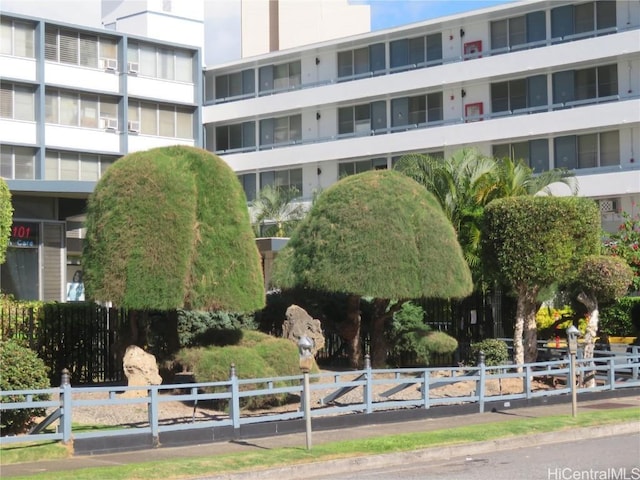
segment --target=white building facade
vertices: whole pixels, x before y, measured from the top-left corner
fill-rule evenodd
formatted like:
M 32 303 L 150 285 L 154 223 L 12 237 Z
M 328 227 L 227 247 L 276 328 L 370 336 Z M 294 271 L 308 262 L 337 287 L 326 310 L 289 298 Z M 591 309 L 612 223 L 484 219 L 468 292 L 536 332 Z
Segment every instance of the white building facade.
M 0 21 L 0 154 L 0 173 L 11 189 L 14 212 L 14 219 L 6 261 L 0 268 L 0 286 L 3 292 L 12 294 L 21 299 L 66 300 L 68 288 L 80 266 L 86 200 L 109 165 L 128 152 L 175 144 L 201 146 L 202 63 L 199 49 L 114 32 L 53 23 L 40 19 L 3 15 Z
M 269 184 L 298 187 L 304 200 L 346 175 L 371 169 L 392 168 L 395 160 L 408 152 L 447 156 L 464 147 L 475 147 L 484 154 L 524 160 L 537 172 L 562 166 L 574 172 L 579 183 L 579 194 L 599 200 L 605 228 L 617 228 L 622 210 L 636 214 L 640 193 L 640 2 L 623 1 L 564 1 L 535 0 L 514 3 L 373 33 L 364 34 L 245 59 L 206 69 L 203 116 L 205 148 L 223 157 L 239 175 L 249 199 L 255 198 L 261 188 Z M 557 189 L 557 194 L 570 194 L 568 190 Z
M 638 1 L 602 1 L 530 0 L 380 31 L 281 50 L 202 69 L 202 49 L 153 37 L 167 31 L 156 26 L 170 23 L 173 39 L 196 39 L 180 35 L 179 24 L 167 18 L 175 2 L 148 1 L 149 17 L 144 20 L 135 13 L 117 9 L 121 2 L 113 2 L 109 27 L 126 25 L 127 33 L 68 25 L 37 18 L 3 14 L 0 23 L 0 172 L 12 192 L 15 213 L 7 262 L 0 267 L 0 289 L 21 299 L 67 300 L 67 287 L 80 267 L 85 201 L 108 166 L 129 152 L 174 144 L 200 146 L 218 154 L 236 171 L 250 201 L 265 185 L 297 186 L 305 202 L 343 176 L 371 169 L 391 168 L 398 157 L 413 152 L 447 156 L 464 147 L 473 147 L 488 155 L 521 158 L 538 172 L 558 167 L 572 169 L 579 182 L 579 194 L 599 200 L 604 228 L 616 228 L 623 210 L 636 215 L 640 198 L 640 5 Z M 199 23 L 196 14 L 182 12 L 184 29 Z

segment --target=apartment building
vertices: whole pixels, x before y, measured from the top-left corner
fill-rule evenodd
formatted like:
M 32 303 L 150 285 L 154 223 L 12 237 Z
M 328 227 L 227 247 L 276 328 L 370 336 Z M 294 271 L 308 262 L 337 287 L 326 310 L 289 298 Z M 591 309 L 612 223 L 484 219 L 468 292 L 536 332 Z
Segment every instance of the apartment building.
M 537 173 L 560 166 L 575 172 L 581 194 L 599 200 L 605 228 L 616 228 L 622 210 L 636 213 L 640 196 L 640 1 L 589 1 L 531 0 L 291 49 L 206 68 L 203 116 L 205 148 L 220 155 L 237 171 L 250 200 L 266 185 L 298 187 L 304 201 L 344 176 L 371 169 L 391 168 L 400 155 L 415 152 L 445 157 L 464 147 L 474 147 L 489 155 L 525 160 Z M 570 194 L 559 187 L 556 194 Z
M 14 217 L 6 263 L 0 267 L 0 284 L 2 291 L 23 299 L 66 300 L 68 285 L 79 271 L 86 200 L 109 165 L 128 152 L 175 144 L 201 146 L 202 63 L 199 49 L 106 30 L 51 23 L 43 19 L 3 15 L 0 20 L 0 174 L 7 182 L 12 194 Z
M 304 202 L 345 175 L 372 169 L 390 168 L 402 154 L 417 152 L 446 157 L 462 147 L 476 147 L 485 154 L 523 159 L 537 172 L 557 167 L 572 169 L 579 182 L 580 194 L 599 201 L 605 228 L 616 228 L 623 212 L 637 213 L 640 190 L 640 1 L 608 1 L 527 0 L 376 32 L 364 33 L 263 54 L 202 69 L 202 49 L 157 38 L 168 31 L 143 20 L 135 13 L 109 11 L 111 26 L 126 25 L 126 31 L 83 27 L 13 14 L 3 14 L 0 23 L 0 172 L 12 191 L 15 214 L 7 262 L 0 267 L 0 289 L 24 299 L 66 300 L 68 285 L 81 268 L 82 222 L 87 198 L 108 166 L 128 152 L 173 144 L 201 146 L 221 156 L 237 173 L 250 201 L 266 185 L 297 186 Z M 154 2 L 153 18 L 166 23 L 175 2 Z M 196 40 L 180 34 L 179 24 L 171 21 L 171 38 Z M 185 16 L 184 29 L 199 23 L 194 11 Z

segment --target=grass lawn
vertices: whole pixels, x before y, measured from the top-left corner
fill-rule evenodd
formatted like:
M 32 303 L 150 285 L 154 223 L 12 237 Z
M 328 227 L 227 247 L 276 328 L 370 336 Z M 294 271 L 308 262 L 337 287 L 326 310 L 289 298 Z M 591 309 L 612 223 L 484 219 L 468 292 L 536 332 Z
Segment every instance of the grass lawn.
M 572 428 L 640 421 L 640 408 L 626 408 L 581 413 L 576 419 L 569 415 L 538 418 L 513 419 L 509 421 L 408 434 L 402 434 L 349 441 L 340 441 L 321 444 L 308 451 L 302 447 L 274 449 L 265 451 L 254 451 L 207 457 L 175 458 L 166 461 L 144 462 L 122 466 L 104 467 L 56 472 L 55 479 L 91 480 L 114 479 L 155 479 L 160 476 L 165 480 L 188 479 L 213 473 L 217 474 L 335 459 L 414 450 L 432 447 L 481 441 L 514 436 L 556 431 Z M 3 446 L 0 450 L 1 464 L 68 457 L 72 454 L 64 447 L 50 442 L 46 444 L 14 445 Z M 51 478 L 51 472 L 25 477 L 30 479 Z

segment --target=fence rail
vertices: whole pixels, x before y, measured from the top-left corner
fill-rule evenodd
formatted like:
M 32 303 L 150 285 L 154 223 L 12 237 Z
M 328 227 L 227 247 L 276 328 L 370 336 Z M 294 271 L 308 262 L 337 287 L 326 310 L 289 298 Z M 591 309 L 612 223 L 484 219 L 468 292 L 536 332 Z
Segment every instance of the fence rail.
M 148 434 L 156 444 L 161 433 L 182 430 L 228 427 L 237 432 L 242 425 L 304 418 L 302 403 L 302 375 L 239 380 L 233 367 L 229 378 L 224 381 L 137 387 L 115 386 L 72 387 L 66 377 L 60 387 L 42 390 L 0 391 L 0 414 L 9 410 L 45 408 L 52 412 L 49 418 L 58 422 L 55 433 L 42 428 L 25 435 L 0 437 L 0 444 L 42 440 L 54 440 L 66 443 L 74 439 L 98 438 L 110 435 Z M 367 367 L 362 370 L 343 372 L 324 372 L 310 375 L 310 396 L 318 398 L 311 411 L 311 418 L 350 413 L 366 413 L 403 408 L 430 408 L 438 405 L 476 403 L 481 413 L 488 402 L 562 395 L 570 393 L 569 365 L 566 359 L 520 365 L 520 369 L 513 365 L 465 367 L 375 369 Z M 604 356 L 591 360 L 577 360 L 576 375 L 580 376 L 596 370 L 597 385 L 591 388 L 579 387 L 578 392 L 621 389 L 640 386 L 640 353 L 636 347 L 634 352 Z M 120 425 L 108 430 L 89 431 L 73 429 L 74 413 L 85 407 L 132 406 L 139 406 L 146 410 L 146 419 L 134 425 Z M 256 413 L 240 407 L 247 399 L 276 394 L 300 396 L 301 402 L 291 404 L 291 409 L 286 411 Z M 162 406 L 169 402 L 186 402 L 193 407 L 193 415 L 161 420 Z M 487 388 L 507 379 L 516 379 L 523 384 L 520 392 L 503 392 Z M 462 382 L 471 387 L 465 393 L 443 396 L 438 389 Z M 215 414 L 196 417 L 196 408 L 212 400 L 221 405 Z M 533 388 L 536 380 L 550 384 L 547 389 Z M 397 393 L 409 388 L 412 394 L 394 398 Z M 325 402 L 319 400 L 328 398 L 326 392 L 340 392 Z M 36 400 L 45 394 L 49 400 Z M 88 398 L 89 394 L 103 398 Z M 346 392 L 353 392 L 347 400 Z

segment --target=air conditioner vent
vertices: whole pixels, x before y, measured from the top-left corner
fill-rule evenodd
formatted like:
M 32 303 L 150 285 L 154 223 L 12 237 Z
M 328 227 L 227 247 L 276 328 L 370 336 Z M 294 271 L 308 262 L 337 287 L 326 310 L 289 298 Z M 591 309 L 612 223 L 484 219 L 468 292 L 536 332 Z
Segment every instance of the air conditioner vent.
M 100 127 L 106 130 L 115 131 L 119 130 L 118 129 L 118 119 L 114 118 L 102 117 L 100 119 Z
M 139 63 L 137 62 L 128 62 L 128 73 L 133 74 L 137 74 L 139 70 Z
M 612 198 L 607 199 L 603 199 L 599 200 L 599 207 L 601 213 L 614 213 L 618 211 L 618 199 Z
M 134 133 L 138 133 L 140 130 L 140 122 L 138 121 L 129 121 L 128 124 L 128 131 Z
M 109 71 L 116 71 L 118 66 L 118 63 L 116 59 L 104 58 L 102 58 L 101 61 L 102 68 Z

